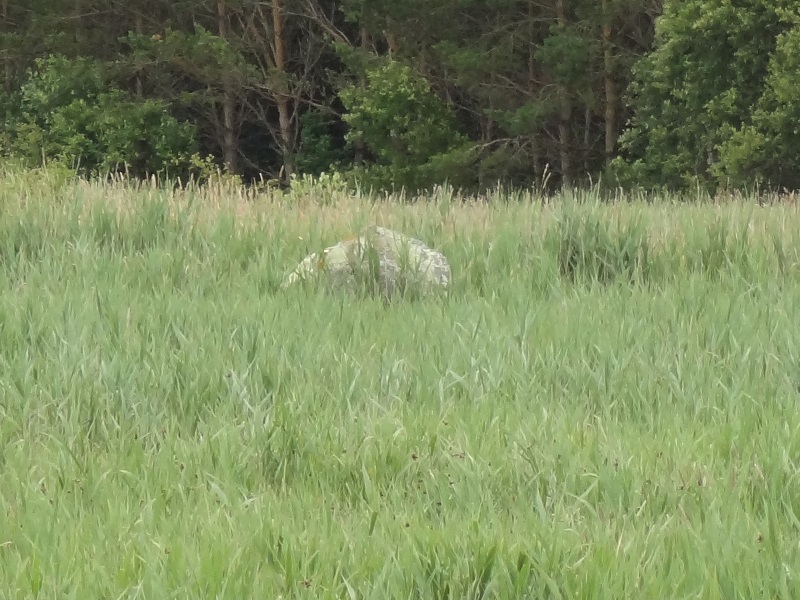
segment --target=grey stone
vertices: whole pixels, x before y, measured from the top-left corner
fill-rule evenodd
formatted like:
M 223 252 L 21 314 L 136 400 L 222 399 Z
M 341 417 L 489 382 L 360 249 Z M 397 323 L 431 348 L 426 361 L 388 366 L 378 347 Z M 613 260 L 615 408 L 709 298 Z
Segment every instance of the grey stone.
M 450 283 L 451 273 L 449 263 L 444 255 L 426 246 L 422 241 L 382 227 L 371 225 L 355 237 L 344 240 L 319 252 L 308 255 L 282 282 L 281 288 L 284 289 L 298 282 L 322 278 L 330 289 L 376 292 L 385 298 L 408 293 L 415 294 L 447 289 Z

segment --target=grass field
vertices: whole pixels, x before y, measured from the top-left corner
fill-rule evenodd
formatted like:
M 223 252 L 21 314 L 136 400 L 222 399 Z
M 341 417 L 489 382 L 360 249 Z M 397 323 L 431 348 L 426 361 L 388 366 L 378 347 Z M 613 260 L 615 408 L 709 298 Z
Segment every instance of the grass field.
M 743 199 L 719 204 L 576 203 L 574 198 L 461 203 L 444 190 L 429 202 L 412 204 L 340 196 L 314 203 L 312 195 L 245 199 L 235 190 L 216 189 L 177 193 L 66 181 L 55 175 L 8 171 L 0 183 L 0 598 L 203 598 L 522 599 L 799 598 L 800 592 L 800 216 L 794 203 L 763 207 Z M 372 222 L 396 228 L 442 250 L 451 261 L 454 283 L 447 296 L 385 305 L 378 299 L 299 289 L 279 290 L 280 281 L 306 254 Z

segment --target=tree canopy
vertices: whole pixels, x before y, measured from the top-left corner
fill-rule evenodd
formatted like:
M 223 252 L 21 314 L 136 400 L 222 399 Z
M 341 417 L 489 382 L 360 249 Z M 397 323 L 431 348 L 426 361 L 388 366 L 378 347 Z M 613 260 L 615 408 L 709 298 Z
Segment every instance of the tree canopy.
M 213 164 L 247 180 L 271 178 L 287 183 L 296 175 L 337 171 L 352 182 L 377 189 L 421 190 L 445 181 L 468 191 L 502 185 L 552 187 L 601 181 L 612 186 L 679 189 L 701 185 L 709 189 L 754 186 L 795 189 L 800 185 L 800 8 L 794 0 L 345 0 L 143 0 L 133 3 L 116 0 L 0 0 L 0 60 L 4 69 L 0 103 L 0 152 L 30 165 L 59 160 L 90 175 L 122 170 L 134 176 L 202 177 Z

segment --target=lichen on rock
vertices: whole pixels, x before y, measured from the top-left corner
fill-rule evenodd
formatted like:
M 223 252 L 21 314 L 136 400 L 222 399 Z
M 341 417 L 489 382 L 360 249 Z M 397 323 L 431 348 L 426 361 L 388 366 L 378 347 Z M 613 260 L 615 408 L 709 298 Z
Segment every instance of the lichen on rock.
M 425 293 L 449 287 L 451 274 L 449 263 L 443 254 L 428 247 L 421 241 L 386 228 L 371 225 L 355 237 L 340 242 L 321 251 L 310 254 L 284 280 L 280 288 L 284 289 L 297 282 L 322 278 L 331 289 L 344 289 L 350 291 L 376 292 L 385 298 L 410 293 Z

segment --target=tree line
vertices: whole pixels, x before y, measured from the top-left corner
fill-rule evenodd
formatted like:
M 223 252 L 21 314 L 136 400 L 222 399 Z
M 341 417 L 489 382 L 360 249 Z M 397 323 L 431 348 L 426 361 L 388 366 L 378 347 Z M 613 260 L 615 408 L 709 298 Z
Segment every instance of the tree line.
M 467 191 L 496 186 L 577 186 L 599 181 L 610 186 L 657 189 L 769 187 L 788 190 L 800 187 L 800 6 L 793 0 L 138 0 L 0 0 L 0 54 L 3 86 L 0 95 L 0 153 L 31 165 L 58 160 L 89 174 L 122 170 L 133 175 L 197 176 L 219 167 L 248 181 L 265 178 L 288 183 L 296 176 L 336 172 L 355 184 L 380 189 L 420 190 L 445 181 Z

